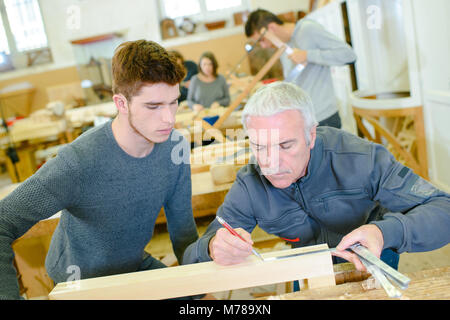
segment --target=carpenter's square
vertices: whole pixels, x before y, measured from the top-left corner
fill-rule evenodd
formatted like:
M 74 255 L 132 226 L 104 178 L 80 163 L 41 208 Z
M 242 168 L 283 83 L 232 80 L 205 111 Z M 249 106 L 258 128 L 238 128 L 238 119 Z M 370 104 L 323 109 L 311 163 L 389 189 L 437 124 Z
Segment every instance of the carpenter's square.
M 411 279 L 407 277 L 391 267 L 377 257 L 361 244 L 357 243 L 348 248 L 355 253 L 369 272 L 381 285 L 388 295 L 389 297 L 398 298 L 403 294 L 396 288 L 392 284 L 387 278 L 391 280 L 403 290 L 407 288 Z M 282 256 L 265 258 L 263 257 L 264 261 L 270 261 L 317 253 L 324 252 L 335 252 L 337 248 L 331 248 L 329 249 L 321 249 L 313 251 L 299 253 Z

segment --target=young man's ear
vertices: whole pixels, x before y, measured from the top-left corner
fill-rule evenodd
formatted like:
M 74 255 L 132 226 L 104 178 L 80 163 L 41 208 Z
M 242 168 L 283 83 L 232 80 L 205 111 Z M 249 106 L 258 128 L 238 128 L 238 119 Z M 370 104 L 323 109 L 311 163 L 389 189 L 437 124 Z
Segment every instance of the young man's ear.
M 128 103 L 126 97 L 121 94 L 116 94 L 114 95 L 113 96 L 113 100 L 119 113 L 126 114 L 128 114 Z

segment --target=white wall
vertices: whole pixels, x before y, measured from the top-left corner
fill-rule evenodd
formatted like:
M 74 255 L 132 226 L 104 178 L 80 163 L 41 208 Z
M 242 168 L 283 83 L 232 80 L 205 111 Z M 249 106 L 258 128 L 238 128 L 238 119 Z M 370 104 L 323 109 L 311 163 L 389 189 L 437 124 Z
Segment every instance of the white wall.
M 412 93 L 423 107 L 424 114 L 430 179 L 439 187 L 450 193 L 450 170 L 448 169 L 450 161 L 450 58 L 450 22 L 448 18 L 450 14 L 450 0 L 440 0 L 427 1 L 419 0 L 403 0 L 404 13 L 407 20 L 405 25 L 407 29 L 405 34 L 408 51 L 408 55 L 415 61 L 410 61 L 409 72 Z M 352 129 L 351 111 L 346 94 L 350 89 L 348 76 L 344 68 L 333 69 L 333 78 L 337 97 L 341 104 L 341 113 L 343 113 L 344 129 Z M 338 6 L 343 0 L 337 0 L 313 13 L 312 17 L 324 25 L 326 29 L 342 39 L 343 35 Z
M 69 41 L 113 32 L 126 31 L 126 40 L 131 40 L 145 38 L 160 41 L 157 12 L 156 0 L 113 0 L 80 1 L 76 0 L 41 0 L 40 3 L 49 39 L 56 64 L 73 64 L 73 49 Z
M 161 38 L 159 30 L 159 22 L 157 0 L 39 0 L 50 47 L 53 55 L 54 63 L 0 74 L 0 79 L 11 78 L 18 76 L 71 66 L 75 65 L 74 51 L 69 41 L 108 33 L 126 31 L 125 40 L 147 39 L 159 42 Z
M 449 127 L 450 115 L 450 23 L 448 18 L 450 14 L 450 1 L 444 0 L 423 1 L 419 0 L 407 0 L 412 2 L 413 15 L 416 38 L 416 47 L 420 72 L 420 84 L 422 92 L 430 174 L 431 179 L 439 186 L 450 192 L 450 170 L 448 169 L 450 161 L 450 131 Z
M 358 57 L 361 57 L 356 62 L 356 73 L 358 81 L 358 90 L 364 91 L 383 92 L 390 92 L 409 91 L 408 60 L 405 41 L 406 41 L 404 26 L 404 12 L 401 0 L 346 0 L 347 6 L 353 47 Z

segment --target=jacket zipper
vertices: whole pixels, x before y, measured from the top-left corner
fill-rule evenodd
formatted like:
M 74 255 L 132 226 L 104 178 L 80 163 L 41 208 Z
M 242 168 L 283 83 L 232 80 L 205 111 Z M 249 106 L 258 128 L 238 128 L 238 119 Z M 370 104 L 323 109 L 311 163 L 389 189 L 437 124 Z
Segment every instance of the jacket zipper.
M 323 226 L 319 219 L 316 219 L 310 212 L 307 206 L 302 192 L 300 187 L 299 187 L 298 183 L 295 183 L 296 190 L 299 194 L 301 198 L 301 204 L 306 214 L 308 215 L 315 220 L 318 224 L 319 225 L 321 234 L 323 234 L 324 239 L 325 243 L 328 243 L 328 235 L 326 230 Z

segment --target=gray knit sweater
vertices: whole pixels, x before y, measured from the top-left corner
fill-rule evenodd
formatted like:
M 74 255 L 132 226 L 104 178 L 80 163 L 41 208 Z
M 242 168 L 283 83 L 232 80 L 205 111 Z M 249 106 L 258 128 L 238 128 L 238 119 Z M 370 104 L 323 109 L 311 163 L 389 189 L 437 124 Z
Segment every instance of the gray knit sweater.
M 198 75 L 194 75 L 191 79 L 188 91 L 187 101 L 190 108 L 192 108 L 194 104 L 200 104 L 206 108 L 210 107 L 212 103 L 217 101 L 220 105 L 225 107 L 229 105 L 230 101 L 229 89 L 225 79 L 222 75 L 218 75 L 216 79 L 212 82 L 204 82 L 199 79 Z
M 49 217 L 62 210 L 60 221 L 54 233 L 46 260 L 46 268 L 49 275 L 56 283 L 67 281 L 73 266 L 80 267 L 81 279 L 137 271 L 140 267 L 144 253 L 144 248 L 152 237 L 155 221 L 163 206 L 174 251 L 180 263 L 185 248 L 199 237 L 192 214 L 190 168 L 189 164 L 175 164 L 171 159 L 172 148 L 182 142 L 181 137 L 174 131 L 166 142 L 157 144 L 149 155 L 143 158 L 134 158 L 123 151 L 114 138 L 110 122 L 90 130 L 60 150 L 57 157 L 49 161 L 9 195 L 0 202 L 0 298 L 14 299 L 19 298 L 18 284 L 12 263 L 13 257 L 11 243 L 22 235 L 38 221 Z

